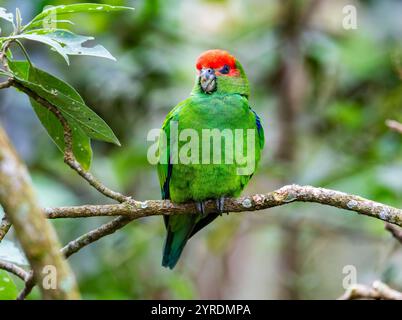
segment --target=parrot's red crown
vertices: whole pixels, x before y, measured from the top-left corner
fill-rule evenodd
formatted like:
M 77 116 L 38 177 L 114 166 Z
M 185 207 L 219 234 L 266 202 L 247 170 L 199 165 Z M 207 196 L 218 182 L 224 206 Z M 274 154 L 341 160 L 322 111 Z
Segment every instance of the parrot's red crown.
M 204 68 L 211 68 L 215 69 L 220 68 L 226 65 L 230 67 L 230 69 L 236 69 L 236 58 L 230 54 L 226 51 L 218 49 L 212 49 L 214 50 L 209 50 L 202 53 L 198 58 L 196 63 L 196 67 L 199 71 Z

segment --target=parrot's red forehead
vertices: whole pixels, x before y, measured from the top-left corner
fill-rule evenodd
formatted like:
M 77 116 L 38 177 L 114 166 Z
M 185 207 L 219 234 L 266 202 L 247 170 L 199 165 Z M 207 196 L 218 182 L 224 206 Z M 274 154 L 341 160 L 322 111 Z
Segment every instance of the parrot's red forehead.
M 196 63 L 196 67 L 199 71 L 203 68 L 213 68 L 213 69 L 222 67 L 227 64 L 231 69 L 236 69 L 236 58 L 228 53 L 227 51 L 216 49 L 206 51 L 199 56 Z

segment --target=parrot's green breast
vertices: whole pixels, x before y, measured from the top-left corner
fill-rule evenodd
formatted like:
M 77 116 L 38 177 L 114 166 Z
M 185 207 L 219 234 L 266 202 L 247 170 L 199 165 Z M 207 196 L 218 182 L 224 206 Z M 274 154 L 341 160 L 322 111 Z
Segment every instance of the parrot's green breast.
M 183 164 L 179 162 L 173 165 L 169 184 L 170 199 L 174 202 L 201 201 L 208 199 L 216 199 L 223 196 L 228 197 L 238 196 L 249 180 L 251 175 L 241 175 L 237 172 L 239 166 L 236 162 L 234 147 L 240 142 L 235 140 L 235 129 L 243 134 L 243 154 L 247 156 L 247 129 L 254 130 L 255 136 L 255 144 L 253 149 L 256 166 L 260 158 L 260 141 L 256 124 L 256 116 L 249 106 L 247 98 L 238 94 L 215 94 L 209 95 L 193 95 L 182 103 L 173 116 L 173 120 L 177 121 L 179 133 L 186 129 L 191 129 L 196 131 L 199 138 L 199 163 Z M 210 157 L 208 163 L 202 163 L 205 150 L 205 138 L 203 147 L 202 137 L 206 129 L 217 129 L 221 132 L 231 132 L 233 139 L 233 163 L 225 163 L 225 143 L 230 141 L 221 138 L 221 164 L 213 163 L 213 140 L 208 145 Z M 179 151 L 189 141 L 178 141 Z

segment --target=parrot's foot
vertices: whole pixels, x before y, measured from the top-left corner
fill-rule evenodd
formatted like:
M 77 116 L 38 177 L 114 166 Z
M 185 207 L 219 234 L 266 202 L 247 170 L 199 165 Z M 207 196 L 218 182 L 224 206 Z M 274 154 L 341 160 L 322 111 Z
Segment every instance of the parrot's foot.
M 199 201 L 194 204 L 196 204 L 196 208 L 199 214 L 200 214 L 204 217 L 206 216 L 205 203 L 206 202 L 200 201 Z
M 224 209 L 225 197 L 223 196 L 217 199 L 216 200 L 216 205 L 219 213 L 221 216 L 223 212 L 224 214 Z

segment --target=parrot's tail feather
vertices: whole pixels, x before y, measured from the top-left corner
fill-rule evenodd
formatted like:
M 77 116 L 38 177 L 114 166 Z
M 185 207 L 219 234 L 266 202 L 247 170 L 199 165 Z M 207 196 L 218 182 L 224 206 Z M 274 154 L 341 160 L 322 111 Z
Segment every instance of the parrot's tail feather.
M 167 268 L 173 269 L 177 263 L 186 244 L 192 232 L 195 225 L 195 220 L 194 215 L 189 215 L 187 219 L 183 219 L 184 216 L 181 217 L 183 222 L 179 229 L 173 232 L 169 225 L 167 229 L 167 234 L 164 246 L 162 262 L 162 266 Z M 170 219 L 175 218 L 177 217 L 170 217 Z
M 173 239 L 173 233 L 169 232 L 168 231 L 168 236 L 167 236 L 164 248 L 162 263 L 162 267 L 167 267 L 171 269 L 173 269 L 177 263 L 180 257 L 185 245 L 187 241 L 187 239 L 183 241 L 181 245 L 177 247 L 173 247 L 173 241 L 170 239 Z

